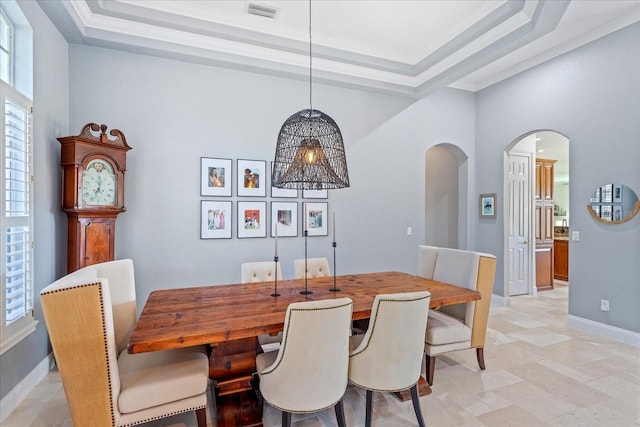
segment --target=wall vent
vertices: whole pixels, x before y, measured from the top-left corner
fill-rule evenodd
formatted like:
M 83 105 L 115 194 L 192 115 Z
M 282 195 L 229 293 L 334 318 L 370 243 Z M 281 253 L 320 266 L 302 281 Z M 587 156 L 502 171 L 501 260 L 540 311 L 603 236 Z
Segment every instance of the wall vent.
M 247 13 L 255 15 L 265 17 L 270 19 L 274 19 L 278 16 L 279 9 L 271 6 L 264 5 L 253 3 L 248 3 L 248 8 Z

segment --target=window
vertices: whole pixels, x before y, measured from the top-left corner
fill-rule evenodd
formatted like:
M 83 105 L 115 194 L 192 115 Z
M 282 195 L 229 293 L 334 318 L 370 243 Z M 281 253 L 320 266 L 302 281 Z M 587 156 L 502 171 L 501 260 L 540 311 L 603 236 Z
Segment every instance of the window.
M 0 108 L 0 122 L 2 130 L 1 152 L 2 161 L 0 187 L 3 197 L 0 221 L 0 256 L 2 260 L 0 306 L 0 355 L 34 330 L 36 325 L 33 312 L 34 286 L 33 255 L 33 211 L 32 128 L 31 101 L 3 81 L 0 81 L 2 97 Z
M 13 37 L 14 29 L 12 23 L 5 14 L 4 10 L 0 9 L 0 78 L 9 84 L 13 83 L 12 75 L 13 63 Z

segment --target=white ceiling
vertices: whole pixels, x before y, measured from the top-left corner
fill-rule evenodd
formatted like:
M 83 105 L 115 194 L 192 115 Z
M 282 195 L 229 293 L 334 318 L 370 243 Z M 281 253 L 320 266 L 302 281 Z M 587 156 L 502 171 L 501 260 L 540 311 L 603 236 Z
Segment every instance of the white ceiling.
M 574 48 L 640 20 L 640 0 L 394 0 L 314 0 L 311 4 L 311 27 L 314 81 L 419 98 L 445 86 L 477 91 Z M 37 0 L 41 6 L 68 41 L 156 55 L 183 60 L 300 79 L 309 78 L 309 2 L 305 0 L 256 0 L 251 3 L 276 8 L 276 19 L 247 14 L 249 0 Z

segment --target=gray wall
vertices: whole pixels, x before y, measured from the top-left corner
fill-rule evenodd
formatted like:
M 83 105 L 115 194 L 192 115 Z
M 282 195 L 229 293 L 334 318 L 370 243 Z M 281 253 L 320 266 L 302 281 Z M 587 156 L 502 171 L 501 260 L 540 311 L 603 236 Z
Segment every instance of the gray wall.
M 53 26 L 36 2 L 18 2 L 33 29 L 34 47 L 34 138 L 33 142 L 35 178 L 34 188 L 35 204 L 35 238 L 37 242 L 35 249 L 35 287 L 36 295 L 54 279 L 64 273 L 66 262 L 66 246 L 64 238 L 66 231 L 66 218 L 60 211 L 60 171 L 59 144 L 55 138 L 67 134 L 69 81 L 68 74 L 68 48 L 66 42 Z M 0 399 L 10 391 L 49 354 L 50 350 L 38 296 L 35 300 L 35 316 L 39 323 L 36 331 L 0 357 L 0 370 L 2 378 L 0 382 Z
M 133 258 L 135 262 L 139 307 L 143 304 L 149 292 L 156 289 L 236 282 L 240 281 L 240 263 L 248 261 L 273 259 L 274 239 L 237 239 L 234 227 L 232 240 L 199 240 L 200 199 L 225 200 L 199 196 L 200 156 L 272 161 L 279 128 L 288 116 L 308 106 L 308 83 L 265 76 L 92 47 L 73 45 L 70 51 L 70 129 L 77 133 L 86 122 L 100 122 L 123 131 L 132 150 L 128 153 L 126 183 L 128 211 L 118 217 L 115 256 Z M 468 148 L 473 146 L 473 95 L 460 91 L 448 90 L 416 103 L 405 99 L 314 84 L 313 106 L 331 115 L 340 126 L 345 140 L 351 183 L 351 188 L 329 191 L 329 214 L 336 213 L 339 273 L 379 270 L 416 271 L 415 249 L 424 233 L 424 154 L 428 147 L 443 141 L 463 141 Z M 293 259 L 304 255 L 303 238 L 279 238 L 279 254 L 285 278 L 293 277 Z M 309 237 L 309 256 L 332 256 L 330 237 Z M 243 200 L 271 200 L 271 198 L 237 198 L 234 185 L 232 201 Z M 415 227 L 413 236 L 406 236 L 406 226 Z
M 593 220 L 585 209 L 590 196 L 596 188 L 606 183 L 624 183 L 640 195 L 640 24 L 635 24 L 477 93 L 477 164 L 482 166 L 476 175 L 478 188 L 492 188 L 501 193 L 503 186 L 503 153 L 512 141 L 533 130 L 548 129 L 557 131 L 570 138 L 570 193 L 571 231 L 580 231 L 580 241 L 570 243 L 569 267 L 570 271 L 570 291 L 569 314 L 640 333 L 640 312 L 637 308 L 640 300 L 640 217 L 619 225 L 605 225 Z M 501 211 L 495 223 L 477 221 L 477 248 L 500 256 L 494 293 L 504 296 L 502 247 L 504 215 Z M 600 299 L 609 299 L 611 308 L 609 312 L 600 312 Z M 503 206 L 503 193 L 499 194 L 499 206 Z

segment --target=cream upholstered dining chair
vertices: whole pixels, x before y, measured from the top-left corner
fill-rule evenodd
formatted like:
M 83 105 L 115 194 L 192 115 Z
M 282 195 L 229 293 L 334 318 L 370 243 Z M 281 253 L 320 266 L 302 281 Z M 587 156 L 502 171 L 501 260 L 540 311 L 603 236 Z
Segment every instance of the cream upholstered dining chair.
M 496 266 L 496 257 L 486 253 L 421 245 L 419 248 L 418 275 L 427 278 L 479 291 L 482 299 L 472 302 L 443 306 L 438 311 L 430 310 L 425 339 L 426 368 L 427 382 L 432 386 L 437 355 L 456 350 L 475 348 L 477 360 L 481 370 L 485 370 L 484 349 L 488 318 Z
M 331 276 L 331 272 L 327 258 L 321 257 L 323 258 L 307 258 L 307 266 L 308 278 L 321 277 L 326 277 Z M 294 275 L 296 279 L 303 279 L 305 276 L 305 259 L 294 259 Z
M 272 261 L 260 261 L 258 262 L 249 262 L 241 264 L 241 282 L 243 283 L 266 282 L 273 281 L 276 276 L 278 280 L 282 280 L 282 275 L 279 261 L 275 266 L 276 263 Z
M 127 342 L 136 322 L 136 302 L 133 265 L 131 260 L 126 259 L 92 265 L 69 274 L 46 287 L 40 294 L 43 312 L 57 366 L 60 373 L 73 424 L 77 426 L 132 426 L 184 412 L 195 411 L 199 427 L 205 427 L 208 377 L 208 358 L 204 347 L 189 348 L 134 354 L 127 354 Z
M 392 392 L 410 389 L 414 409 L 418 423 L 422 427 L 424 423 L 420 406 L 417 383 L 421 373 L 425 333 L 431 296 L 427 291 L 376 295 L 372 307 L 369 326 L 365 334 L 355 335 L 350 338 L 349 374 L 349 382 L 366 390 L 366 408 L 365 423 L 366 427 L 371 427 L 373 391 L 385 391 Z
M 339 426 L 345 425 L 342 399 L 347 387 L 350 324 L 352 315 L 352 301 L 349 297 L 323 300 L 292 303 L 288 306 L 285 317 L 282 345 L 278 352 L 260 353 L 256 359 L 256 366 L 259 377 L 260 399 L 282 412 L 282 426 L 291 426 L 291 413 L 311 413 L 334 407 Z
M 275 280 L 275 276 L 279 282 L 282 278 L 281 268 L 278 260 L 277 266 L 274 266 L 275 262 L 271 261 L 258 261 L 256 262 L 249 262 L 241 264 L 241 283 L 270 282 Z M 278 349 L 282 338 L 282 332 L 280 332 L 276 335 L 263 334 L 258 336 L 258 341 L 264 352 L 265 351 L 272 351 Z

